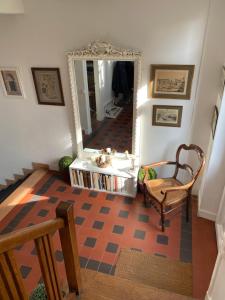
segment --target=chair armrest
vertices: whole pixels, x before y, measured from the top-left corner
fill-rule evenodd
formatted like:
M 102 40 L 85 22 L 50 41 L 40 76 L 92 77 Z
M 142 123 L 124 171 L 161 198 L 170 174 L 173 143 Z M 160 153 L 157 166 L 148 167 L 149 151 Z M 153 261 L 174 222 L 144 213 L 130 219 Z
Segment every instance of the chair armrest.
M 176 162 L 168 161 L 159 161 L 161 162 L 157 162 L 147 165 L 142 165 L 141 168 L 145 169 L 143 170 L 148 170 L 150 168 L 155 167 L 159 167 L 165 165 L 176 165 Z

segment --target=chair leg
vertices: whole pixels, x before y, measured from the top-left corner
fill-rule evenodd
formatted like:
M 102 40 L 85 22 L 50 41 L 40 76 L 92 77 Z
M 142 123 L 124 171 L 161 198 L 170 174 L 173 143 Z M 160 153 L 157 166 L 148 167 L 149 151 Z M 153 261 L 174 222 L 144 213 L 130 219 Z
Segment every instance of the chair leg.
M 163 207 L 161 204 L 161 229 L 163 233 L 165 230 L 165 217 Z

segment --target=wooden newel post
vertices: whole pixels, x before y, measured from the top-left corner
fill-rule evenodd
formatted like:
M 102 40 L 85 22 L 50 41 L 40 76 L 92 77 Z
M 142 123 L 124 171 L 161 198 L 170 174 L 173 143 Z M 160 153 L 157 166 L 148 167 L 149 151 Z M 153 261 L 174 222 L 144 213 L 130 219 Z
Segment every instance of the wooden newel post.
M 76 292 L 77 295 L 79 295 L 81 291 L 81 282 L 80 265 L 78 251 L 76 234 L 74 221 L 73 204 L 66 202 L 60 202 L 56 210 L 56 216 L 59 218 L 63 218 L 65 223 L 65 227 L 59 229 L 59 232 L 64 259 L 64 260 L 68 283 L 70 292 Z

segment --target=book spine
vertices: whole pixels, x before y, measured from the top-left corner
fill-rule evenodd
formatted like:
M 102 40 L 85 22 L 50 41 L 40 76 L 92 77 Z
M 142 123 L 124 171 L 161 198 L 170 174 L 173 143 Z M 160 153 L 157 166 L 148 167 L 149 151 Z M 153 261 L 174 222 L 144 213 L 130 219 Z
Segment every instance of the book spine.
M 79 171 L 80 170 L 76 170 L 76 172 L 78 180 L 78 185 L 81 186 L 81 181 Z

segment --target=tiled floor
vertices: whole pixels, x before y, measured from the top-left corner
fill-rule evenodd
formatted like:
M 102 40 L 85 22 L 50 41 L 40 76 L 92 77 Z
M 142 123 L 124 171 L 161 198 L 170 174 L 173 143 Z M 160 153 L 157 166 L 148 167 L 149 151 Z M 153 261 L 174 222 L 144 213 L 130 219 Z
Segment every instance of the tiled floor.
M 89 136 L 85 135 L 83 137 L 84 143 L 84 147 L 96 149 L 100 149 L 108 147 L 115 148 L 119 152 L 123 152 L 126 150 L 128 150 L 130 154 L 132 151 L 132 133 L 133 111 L 132 103 L 123 107 L 123 109 L 116 119 L 110 119 L 106 118 L 101 122 L 96 121 L 92 125 L 93 129 L 93 133 Z
M 74 211 L 78 242 L 78 248 L 81 266 L 109 274 L 113 274 L 115 265 L 121 248 L 130 248 L 140 251 L 187 262 L 192 262 L 192 224 L 198 225 L 198 219 L 193 211 L 193 222 L 186 223 L 183 213 L 172 216 L 166 221 L 166 229 L 165 233 L 161 233 L 159 218 L 154 209 L 144 207 L 142 195 L 139 193 L 135 199 L 106 193 L 77 189 L 73 189 L 68 185 L 63 182 L 55 174 L 47 174 L 36 186 L 32 194 L 26 196 L 20 204 L 11 211 L 5 219 L 0 222 L 0 230 L 1 234 L 9 232 L 16 229 L 39 223 L 52 218 L 55 216 L 55 209 L 60 201 L 68 201 L 74 204 Z M 20 269 L 29 292 L 35 287 L 40 278 L 40 270 L 38 266 L 36 251 L 32 241 L 16 249 L 15 252 L 20 265 Z M 63 257 L 60 245 L 58 233 L 54 235 L 55 255 L 62 280 L 64 274 L 64 270 Z M 209 224 L 207 230 L 211 230 Z M 202 229 L 200 230 L 204 230 L 204 223 Z

